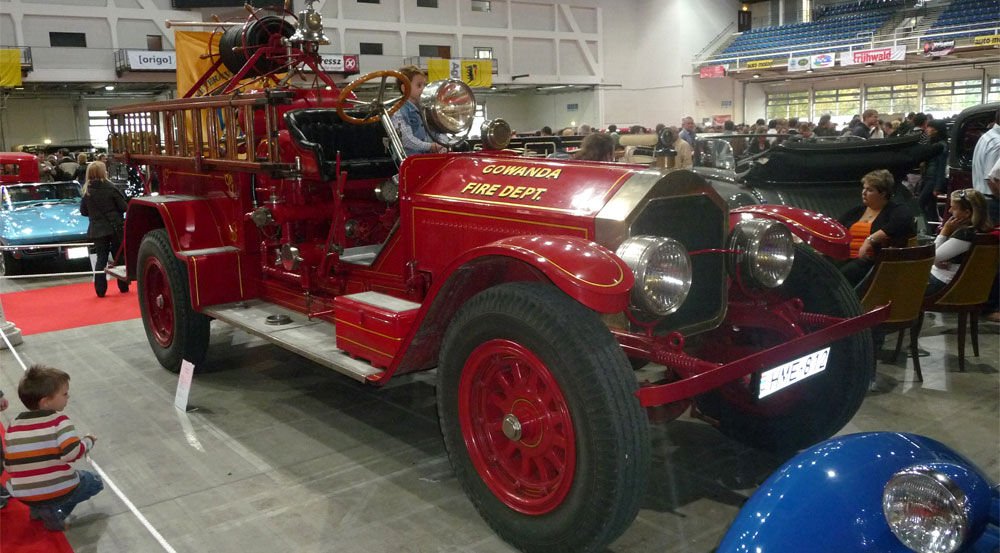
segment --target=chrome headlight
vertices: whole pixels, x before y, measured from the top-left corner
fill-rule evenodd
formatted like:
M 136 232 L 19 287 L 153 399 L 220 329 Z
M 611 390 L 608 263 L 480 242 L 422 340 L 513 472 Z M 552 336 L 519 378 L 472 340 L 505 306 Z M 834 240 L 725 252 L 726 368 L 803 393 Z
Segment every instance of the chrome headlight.
M 429 84 L 421 93 L 420 104 L 424 118 L 431 135 L 435 140 L 447 144 L 457 143 L 468 133 L 473 123 L 476 107 L 474 95 L 470 87 L 463 82 L 456 80 L 443 80 Z M 462 135 L 456 137 L 446 135 Z
M 505 148 L 509 145 L 512 135 L 512 130 L 509 124 L 503 119 L 496 119 L 484 122 L 481 126 L 481 138 L 484 149 L 493 150 L 501 150 Z
M 740 222 L 734 228 L 730 238 L 730 248 L 736 252 L 729 256 L 730 273 L 744 283 L 770 288 L 781 286 L 790 273 L 794 262 L 794 245 L 789 230 L 781 223 L 765 219 L 748 219 Z
M 692 272 L 690 258 L 684 246 L 671 238 L 651 236 L 637 236 L 625 240 L 617 249 L 616 254 L 630 267 L 636 280 L 631 293 L 631 299 L 633 306 L 644 312 L 659 316 L 664 316 L 674 312 L 682 305 L 688 294 L 692 281 Z
M 885 487 L 882 502 L 884 515 L 893 533 L 904 545 L 920 553 L 952 553 L 961 547 L 969 530 L 969 521 L 966 508 L 966 495 L 947 475 L 928 467 L 917 466 L 905 469 L 896 473 Z

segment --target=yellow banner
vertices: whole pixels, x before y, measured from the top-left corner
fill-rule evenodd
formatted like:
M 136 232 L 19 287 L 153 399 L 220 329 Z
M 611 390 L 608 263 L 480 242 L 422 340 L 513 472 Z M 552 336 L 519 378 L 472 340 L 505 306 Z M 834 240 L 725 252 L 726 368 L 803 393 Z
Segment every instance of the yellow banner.
M 0 87 L 17 87 L 22 86 L 21 63 L 21 54 L 19 49 L 0 49 Z
M 746 68 L 750 69 L 765 69 L 773 67 L 776 60 L 771 59 L 767 60 L 756 60 L 747 62 Z
M 974 37 L 973 41 L 973 45 L 978 46 L 995 46 L 1000 45 L 1000 35 L 986 35 Z
M 207 56 L 210 51 L 218 53 L 218 43 L 222 33 L 186 31 L 175 31 L 176 69 L 177 90 L 179 97 L 184 97 L 198 81 L 213 65 L 213 59 Z M 231 78 L 233 74 L 221 64 L 192 96 L 202 96 Z
M 437 80 L 450 79 L 460 80 L 474 88 L 487 88 L 492 86 L 492 60 L 433 59 L 429 59 L 428 64 L 428 80 L 432 82 Z

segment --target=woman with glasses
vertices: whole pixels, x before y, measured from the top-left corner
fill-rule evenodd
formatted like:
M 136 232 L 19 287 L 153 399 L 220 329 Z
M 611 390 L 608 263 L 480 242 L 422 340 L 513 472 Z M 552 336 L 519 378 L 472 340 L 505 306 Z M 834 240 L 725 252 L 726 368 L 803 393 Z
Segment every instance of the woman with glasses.
M 949 219 L 944 222 L 935 240 L 935 261 L 928 284 L 926 295 L 930 295 L 939 291 L 953 279 L 971 246 L 975 234 L 992 231 L 992 224 L 987 213 L 986 198 L 973 188 L 953 191 L 950 197 Z

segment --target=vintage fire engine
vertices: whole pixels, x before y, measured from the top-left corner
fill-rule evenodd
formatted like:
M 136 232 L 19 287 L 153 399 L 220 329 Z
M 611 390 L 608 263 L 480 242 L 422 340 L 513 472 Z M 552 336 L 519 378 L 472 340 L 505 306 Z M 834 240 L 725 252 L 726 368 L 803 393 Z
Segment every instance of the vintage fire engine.
M 647 408 L 666 420 L 689 410 L 739 441 L 770 450 L 794 450 L 830 437 L 858 410 L 874 370 L 870 327 L 885 317 L 885 307 L 865 314 L 839 272 L 817 252 L 843 255 L 847 242 L 843 228 L 827 218 L 792 208 L 757 206 L 730 212 L 724 200 L 695 173 L 609 163 L 524 158 L 503 151 L 510 130 L 502 120 L 484 124 L 484 148 L 477 152 L 406 156 L 389 116 L 406 101 L 409 83 L 396 71 L 369 73 L 340 90 L 321 72 L 289 78 L 314 62 L 323 24 L 311 6 L 299 14 L 251 15 L 246 24 L 224 31 L 219 58 L 239 78 L 254 77 L 267 85 L 244 93 L 225 83 L 215 94 L 112 109 L 114 154 L 149 169 L 151 194 L 131 200 L 126 223 L 126 264 L 119 277 L 137 280 L 142 317 L 151 347 L 164 367 L 176 372 L 184 359 L 200 365 L 205 359 L 212 319 L 241 328 L 359 381 L 378 386 L 401 374 L 437 368 L 440 425 L 454 470 L 476 508 L 501 537 L 524 551 L 597 552 L 621 534 L 637 515 L 651 463 Z M 471 126 L 475 98 L 463 82 L 445 81 L 429 84 L 420 103 L 435 139 L 452 144 Z M 359 101 L 353 91 L 378 82 L 373 101 Z

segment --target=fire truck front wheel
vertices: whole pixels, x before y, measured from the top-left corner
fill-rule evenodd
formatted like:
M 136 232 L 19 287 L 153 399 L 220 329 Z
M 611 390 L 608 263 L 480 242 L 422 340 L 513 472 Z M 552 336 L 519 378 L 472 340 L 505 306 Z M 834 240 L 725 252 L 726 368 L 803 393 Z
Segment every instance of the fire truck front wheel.
M 187 268 L 174 255 L 165 230 L 157 229 L 145 235 L 140 245 L 138 256 L 138 292 L 142 318 L 148 341 L 161 365 L 172 372 L 179 372 L 182 361 L 187 360 L 197 367 L 205 357 L 209 343 L 210 319 L 192 309 L 189 290 Z
M 600 552 L 630 525 L 639 509 L 649 471 L 650 455 L 648 428 L 644 412 L 636 398 L 637 384 L 626 356 L 596 314 L 548 284 L 533 283 L 508 283 L 481 292 L 462 306 L 444 336 L 437 392 L 440 424 L 453 469 L 478 512 L 501 537 L 525 552 Z
M 875 369 L 871 331 L 865 330 L 831 344 L 824 370 L 758 400 L 750 378 L 732 383 L 698 398 L 698 405 L 705 414 L 719 422 L 719 429 L 728 436 L 756 448 L 781 453 L 793 452 L 828 438 L 845 426 L 858 410 L 866 394 Z M 862 314 L 862 309 L 855 293 L 836 267 L 806 245 L 797 244 L 793 269 L 782 289 L 787 297 L 797 297 L 803 301 L 805 311 L 841 317 L 853 317 Z M 704 343 L 711 344 L 700 352 L 703 358 L 724 362 L 752 351 L 770 347 L 795 336 L 793 328 L 785 332 L 744 327 L 737 331 L 730 325 L 723 325 Z

